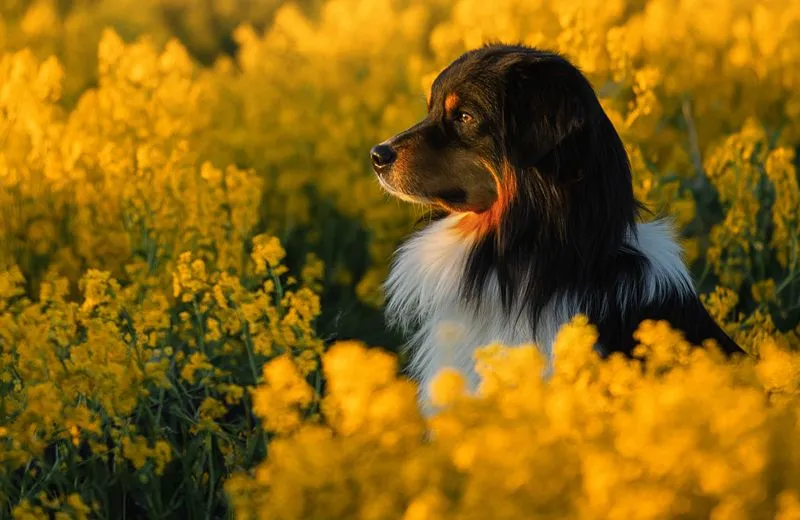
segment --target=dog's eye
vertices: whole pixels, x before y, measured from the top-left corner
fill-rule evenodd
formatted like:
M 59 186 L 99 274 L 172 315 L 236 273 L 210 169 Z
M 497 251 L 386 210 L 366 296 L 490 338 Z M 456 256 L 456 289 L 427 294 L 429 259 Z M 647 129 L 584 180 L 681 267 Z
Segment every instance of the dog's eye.
M 458 111 L 456 114 L 456 120 L 461 123 L 469 123 L 473 121 L 473 116 L 470 114 L 466 112 L 462 111 Z

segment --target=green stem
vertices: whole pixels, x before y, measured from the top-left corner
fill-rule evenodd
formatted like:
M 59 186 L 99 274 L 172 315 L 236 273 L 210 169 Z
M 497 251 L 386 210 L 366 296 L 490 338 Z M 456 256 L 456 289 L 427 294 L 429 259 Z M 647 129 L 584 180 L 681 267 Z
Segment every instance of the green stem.
M 159 392 L 158 406 L 155 418 L 154 427 L 154 432 L 157 434 L 160 424 L 161 417 L 164 403 L 165 389 L 162 387 Z
M 208 448 L 209 477 L 209 486 L 210 486 L 206 511 L 206 518 L 210 519 L 212 514 L 212 510 L 215 493 L 216 480 L 214 466 L 214 454 L 213 437 L 208 433 L 209 450 Z

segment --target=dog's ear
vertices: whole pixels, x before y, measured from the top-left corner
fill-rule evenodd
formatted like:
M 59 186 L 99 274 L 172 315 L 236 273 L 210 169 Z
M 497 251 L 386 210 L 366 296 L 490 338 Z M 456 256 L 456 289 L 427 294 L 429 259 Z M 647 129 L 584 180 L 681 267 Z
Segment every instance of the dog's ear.
M 557 56 L 528 55 L 508 65 L 505 77 L 505 96 L 503 107 L 505 127 L 506 152 L 518 168 L 538 167 L 540 161 L 565 142 L 567 138 L 580 132 L 585 127 L 587 114 L 582 94 L 585 88 L 579 73 L 564 60 Z

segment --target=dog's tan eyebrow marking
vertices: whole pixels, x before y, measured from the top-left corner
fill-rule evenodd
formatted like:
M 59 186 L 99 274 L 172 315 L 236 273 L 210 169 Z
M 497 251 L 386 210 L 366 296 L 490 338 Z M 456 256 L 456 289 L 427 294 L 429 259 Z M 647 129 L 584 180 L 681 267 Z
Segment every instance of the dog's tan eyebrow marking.
M 445 101 L 445 110 L 448 115 L 455 110 L 458 106 L 460 102 L 459 96 L 455 93 L 451 93 L 446 96 Z

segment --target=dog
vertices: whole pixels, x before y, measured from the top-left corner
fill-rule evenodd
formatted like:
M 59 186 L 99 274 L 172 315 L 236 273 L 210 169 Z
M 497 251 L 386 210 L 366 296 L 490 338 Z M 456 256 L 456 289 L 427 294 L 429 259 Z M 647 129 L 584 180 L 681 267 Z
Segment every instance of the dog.
M 474 388 L 477 383 L 473 358 L 474 349 L 495 342 L 511 345 L 536 343 L 552 368 L 552 345 L 559 327 L 581 312 L 599 329 L 596 349 L 603 357 L 617 351 L 630 355 L 635 345 L 633 332 L 644 319 L 666 320 L 696 346 L 711 338 L 727 354 L 744 352 L 713 320 L 699 299 L 668 219 L 638 223 L 642 207 L 634 197 L 629 159 L 622 142 L 586 77 L 562 55 L 519 45 L 490 44 L 463 54 L 438 75 L 432 85 L 426 117 L 419 123 L 370 149 L 373 170 L 384 190 L 402 200 L 432 207 L 435 217 L 397 249 L 386 284 L 388 321 L 410 334 L 410 370 L 424 392 L 433 376 L 445 366 L 460 370 Z

